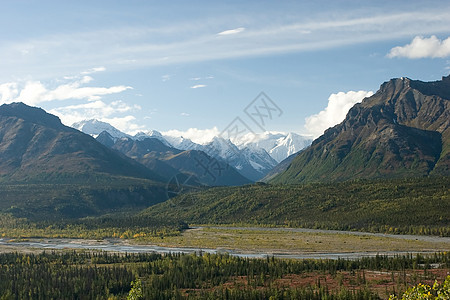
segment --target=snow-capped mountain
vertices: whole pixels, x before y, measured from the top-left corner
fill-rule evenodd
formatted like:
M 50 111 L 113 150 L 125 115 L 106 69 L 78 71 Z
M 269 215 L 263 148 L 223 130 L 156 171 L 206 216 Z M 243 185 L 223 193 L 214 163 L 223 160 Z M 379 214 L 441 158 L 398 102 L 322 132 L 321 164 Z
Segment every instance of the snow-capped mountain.
M 127 134 L 122 132 L 114 127 L 108 123 L 104 122 L 94 119 L 85 120 L 72 124 L 71 128 L 72 127 L 76 129 L 97 138 L 97 136 L 104 131 L 109 133 L 113 139 L 117 139 L 131 137 Z
M 200 150 L 201 152 L 202 145 L 195 143 L 191 140 L 183 137 L 177 137 L 165 135 L 164 137 L 172 146 L 173 147 L 182 150 Z
M 257 181 L 266 175 L 277 163 L 264 149 L 260 148 L 259 149 L 246 147 L 240 149 L 230 141 L 216 136 L 211 142 L 205 145 L 199 145 L 201 150 L 214 158 L 224 160 L 230 165 L 234 167 L 244 176 L 254 181 Z
M 161 133 L 155 130 L 143 131 L 139 132 L 133 136 L 127 134 L 119 130 L 113 126 L 108 123 L 100 121 L 95 119 L 85 120 L 75 123 L 70 127 L 72 127 L 96 138 L 103 132 L 107 132 L 114 142 L 120 139 L 124 138 L 128 138 L 141 141 L 147 138 L 155 138 L 161 141 L 166 146 L 172 147 L 172 145 L 165 139 Z
M 287 134 L 281 133 L 276 133 L 266 132 L 255 136 L 250 137 L 252 138 L 245 138 L 238 142 L 237 145 L 240 148 L 248 147 L 252 149 L 263 149 L 267 151 L 273 159 L 274 159 L 278 162 L 280 162 L 289 156 L 307 147 L 312 143 L 312 139 L 292 132 Z
M 124 133 L 107 123 L 96 120 L 88 120 L 76 123 L 71 126 L 95 137 L 106 131 L 115 143 L 119 139 L 126 138 L 141 141 L 147 138 L 155 138 L 161 141 L 164 145 L 181 150 L 195 150 L 202 151 L 212 157 L 224 161 L 238 170 L 244 176 L 254 181 L 260 180 L 281 161 L 290 155 L 297 152 L 310 145 L 312 139 L 293 133 L 286 134 L 268 132 L 254 136 L 245 137 L 235 144 L 230 141 L 216 136 L 212 141 L 204 145 L 196 143 L 187 138 L 164 135 L 155 130 L 140 132 L 133 136 Z M 102 136 L 101 139 L 107 142 L 107 137 Z
M 271 156 L 277 161 L 280 162 L 291 155 L 298 152 L 303 149 L 307 147 L 312 143 L 312 139 L 293 133 L 289 133 L 286 137 L 278 139 L 276 146 L 268 151 Z
M 149 130 L 149 131 L 142 132 L 144 131 L 139 132 L 131 138 L 141 141 L 147 138 L 155 138 L 159 140 L 165 145 L 170 147 L 174 146 L 166 140 L 161 133 L 155 130 Z

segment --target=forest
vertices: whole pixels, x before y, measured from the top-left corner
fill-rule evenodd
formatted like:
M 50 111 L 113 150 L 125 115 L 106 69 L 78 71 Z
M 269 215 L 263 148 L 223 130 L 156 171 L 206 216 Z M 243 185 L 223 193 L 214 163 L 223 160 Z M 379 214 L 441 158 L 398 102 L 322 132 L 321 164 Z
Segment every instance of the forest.
M 356 260 L 288 260 L 271 257 L 264 259 L 252 259 L 220 254 L 216 255 L 199 253 L 190 255 L 149 253 L 141 254 L 119 254 L 103 252 L 77 252 L 65 251 L 34 254 L 5 253 L 0 255 L 0 287 L 1 299 L 125 299 L 130 292 L 132 286 L 138 286 L 144 299 L 378 299 L 400 294 L 410 286 L 419 283 L 432 283 L 436 280 L 443 281 L 450 266 L 450 253 L 437 253 L 427 256 L 419 255 L 366 257 Z
M 351 230 L 399 234 L 408 234 L 450 236 L 450 214 L 450 177 L 427 177 L 389 180 L 360 180 L 341 183 L 315 183 L 299 185 L 273 185 L 260 183 L 238 187 L 217 187 L 180 195 L 165 202 L 153 205 L 142 211 L 138 206 L 100 211 L 93 216 L 77 217 L 62 217 L 56 213 L 51 217 L 52 212 L 43 207 L 38 207 L 46 195 L 51 198 L 52 194 L 46 194 L 38 189 L 34 196 L 40 200 L 36 202 L 31 200 L 5 209 L 0 214 L 0 223 L 3 237 L 18 238 L 44 237 L 49 238 L 81 238 L 90 239 L 119 238 L 144 240 L 148 237 L 159 237 L 179 235 L 192 224 L 214 224 L 271 227 L 297 227 L 322 229 Z M 3 194 L 10 198 L 17 190 L 21 190 L 19 186 L 2 186 Z M 139 194 L 140 190 L 133 187 L 121 186 L 126 193 Z M 116 191 L 96 187 L 95 191 L 103 191 L 99 194 L 105 197 Z M 78 194 L 69 186 L 62 190 L 71 193 L 76 198 Z M 78 193 L 94 193 L 94 189 L 78 190 Z M 56 202 L 64 206 L 64 201 L 51 199 L 47 202 Z M 28 188 L 21 191 L 25 194 L 32 194 L 32 189 Z M 72 206 L 83 205 L 83 201 L 73 201 Z M 99 208 L 107 206 L 109 202 L 93 205 Z M 140 200 L 140 206 L 145 205 L 147 200 Z M 121 202 L 126 198 L 118 196 Z M 6 198 L 0 198 L 4 203 Z M 35 211 L 30 216 L 29 211 Z
M 184 194 L 165 202 L 150 207 L 140 215 L 178 219 L 190 224 L 227 224 L 261 226 L 279 226 L 376 232 L 400 234 L 410 234 L 450 236 L 450 226 L 450 177 L 417 177 L 419 178 L 395 179 L 358 180 L 330 183 L 315 183 L 296 185 L 281 185 L 260 183 L 238 187 L 217 187 L 198 192 Z
M 121 238 L 119 239 L 144 239 L 147 237 L 163 237 L 180 235 L 183 230 L 188 228 L 187 224 L 181 221 L 159 218 L 154 218 L 146 216 L 137 216 L 126 213 L 122 214 L 106 215 L 98 217 L 89 217 L 77 219 L 64 219 L 55 221 L 51 220 L 43 221 L 31 221 L 25 218 L 17 218 L 9 214 L 0 214 L 0 225 L 2 237 L 19 239 L 34 238 L 67 238 L 90 239 Z

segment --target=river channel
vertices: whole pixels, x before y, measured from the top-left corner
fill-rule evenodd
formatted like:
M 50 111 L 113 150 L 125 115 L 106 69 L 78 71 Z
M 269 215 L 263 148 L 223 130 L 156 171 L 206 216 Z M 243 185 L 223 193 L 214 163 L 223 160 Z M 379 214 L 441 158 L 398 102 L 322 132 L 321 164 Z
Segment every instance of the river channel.
M 5 238 L 0 239 L 0 249 L 3 247 L 13 251 L 23 249 L 48 250 L 77 249 L 107 251 L 121 253 L 146 253 L 150 252 L 163 253 L 227 253 L 234 256 L 253 258 L 259 258 L 272 257 L 296 259 L 354 259 L 379 255 L 386 255 L 390 256 L 399 255 L 410 253 L 414 254 L 419 253 L 432 253 L 432 251 L 415 252 L 393 251 L 350 252 L 315 252 L 293 253 L 261 252 L 254 251 L 248 252 L 239 250 L 198 248 L 172 247 L 165 247 L 154 245 L 144 245 L 130 244 L 123 240 L 118 239 L 92 240 L 54 238 L 56 239 L 42 239 L 34 238 L 23 241 L 16 241 Z M 243 230 L 279 231 L 296 232 L 320 233 L 339 234 L 362 235 L 372 235 L 396 239 L 417 240 L 431 242 L 439 242 L 448 243 L 450 248 L 450 237 L 444 237 L 407 235 L 380 234 L 376 233 L 355 232 L 293 228 L 272 228 L 250 227 L 217 227 L 211 227 L 212 228 L 220 229 Z M 200 229 L 203 227 L 193 227 L 193 229 Z

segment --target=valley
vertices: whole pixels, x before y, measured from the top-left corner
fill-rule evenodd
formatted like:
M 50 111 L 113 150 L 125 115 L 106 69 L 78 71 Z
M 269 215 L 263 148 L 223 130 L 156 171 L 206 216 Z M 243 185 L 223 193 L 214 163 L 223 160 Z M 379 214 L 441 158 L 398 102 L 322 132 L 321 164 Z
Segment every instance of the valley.
M 217 136 L 202 146 L 184 138 L 165 136 L 155 130 L 129 135 L 106 123 L 91 120 L 73 125 L 86 132 L 63 125 L 59 118 L 41 109 L 20 103 L 0 105 L 0 270 L 9 283 L 24 280 L 9 272 L 12 257 L 21 262 L 21 273 L 46 266 L 48 274 L 65 272 L 64 278 L 88 285 L 90 275 L 74 276 L 71 268 L 82 267 L 115 284 L 98 290 L 104 282 L 96 282 L 91 289 L 112 299 L 122 299 L 137 283 L 145 285 L 143 291 L 152 299 L 213 297 L 226 300 L 231 292 L 237 298 L 252 295 L 275 295 L 280 292 L 294 299 L 298 294 L 345 299 L 377 299 L 402 292 L 419 281 L 444 280 L 449 269 L 450 229 L 450 182 L 448 145 L 450 76 L 439 81 L 429 83 L 402 78 L 383 83 L 378 92 L 354 106 L 343 122 L 329 129 L 309 146 L 309 140 L 294 134 L 263 133 L 256 140 L 231 142 Z M 206 270 L 217 272 L 208 262 L 198 274 L 189 273 L 189 263 L 202 264 L 210 259 L 216 260 L 222 269 L 233 268 L 227 275 L 216 273 L 206 280 Z M 185 280 L 190 276 L 197 278 L 194 286 Z M 306 265 L 316 266 L 306 270 L 294 269 Z M 117 271 L 117 282 L 107 276 Z M 70 259 L 74 263 L 66 270 L 64 266 Z M 75 288 L 78 295 L 87 295 L 85 291 Z M 45 289 L 39 292 L 48 296 L 52 291 Z M 19 293 L 13 284 L 8 290 Z M 219 289 L 217 284 L 225 284 L 226 289 Z M 52 259 L 61 263 L 46 264 Z
M 110 238 L 96 240 L 59 238 L 44 238 L 22 237 L 15 239 L 3 238 L 0 242 L 0 252 L 40 252 L 44 250 L 72 249 L 77 250 L 95 250 L 115 252 L 140 253 L 152 252 L 161 253 L 196 253 L 200 252 L 209 253 L 227 253 L 234 256 L 256 258 L 274 257 L 296 259 L 355 259 L 380 255 L 392 256 L 418 253 L 427 254 L 446 251 L 450 248 L 450 237 L 437 237 L 408 235 L 378 234 L 359 232 L 305 229 L 262 227 L 195 226 L 192 228 L 183 230 L 182 234 L 147 235 L 143 235 L 128 239 Z
M 181 1 L 104 1 L 5 0 L 1 2 L 0 43 L 0 300 L 420 300 L 450 300 L 450 1 L 429 0 L 385 1 L 320 0 L 316 1 Z

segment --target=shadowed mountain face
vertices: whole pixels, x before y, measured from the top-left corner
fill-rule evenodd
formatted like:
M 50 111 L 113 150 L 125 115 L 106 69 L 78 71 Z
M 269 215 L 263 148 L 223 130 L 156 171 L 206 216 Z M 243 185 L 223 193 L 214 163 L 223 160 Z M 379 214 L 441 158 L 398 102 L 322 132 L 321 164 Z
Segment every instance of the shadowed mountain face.
M 202 151 L 190 150 L 185 151 L 173 148 L 166 145 L 156 138 L 147 138 L 140 140 L 136 140 L 129 138 L 122 138 L 114 142 L 107 132 L 103 132 L 97 138 L 98 141 L 118 151 L 139 162 L 151 170 L 158 173 L 168 181 L 173 177 L 181 173 L 187 176 L 193 176 L 199 183 L 212 186 L 219 185 L 238 185 L 247 184 L 251 182 L 224 161 L 213 158 Z
M 320 137 L 313 142 L 311 146 L 296 157 L 285 172 L 275 177 L 271 182 L 295 183 L 313 181 L 337 181 L 360 178 L 379 178 L 408 177 L 432 175 L 450 175 L 450 76 L 434 82 L 424 82 L 412 80 L 407 78 L 393 79 L 381 85 L 377 93 L 357 104 L 349 111 L 344 121 L 334 127 L 329 129 Z
M 109 180 L 113 177 L 132 177 L 156 180 L 161 180 L 160 176 L 134 161 L 100 144 L 93 138 L 74 129 L 64 126 L 57 117 L 47 113 L 42 109 L 28 106 L 22 103 L 15 103 L 0 106 L 0 181 L 13 182 L 40 182 L 59 183 L 88 182 L 93 179 L 98 180 Z

